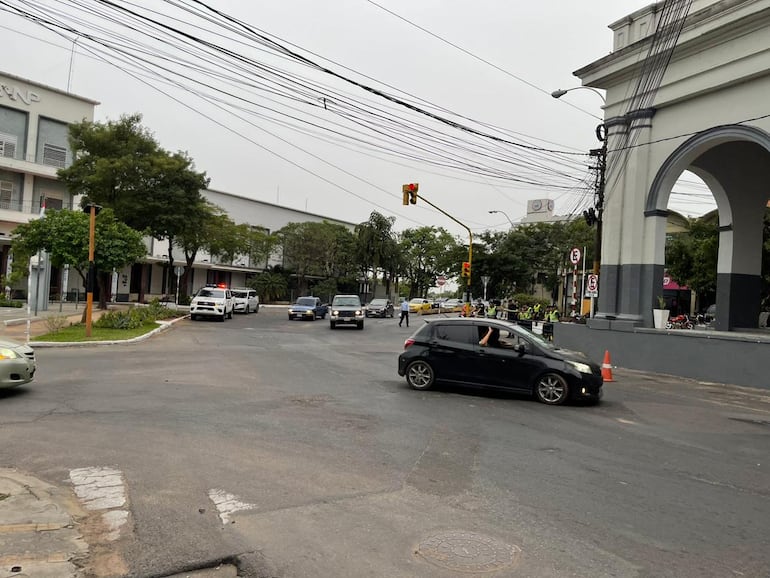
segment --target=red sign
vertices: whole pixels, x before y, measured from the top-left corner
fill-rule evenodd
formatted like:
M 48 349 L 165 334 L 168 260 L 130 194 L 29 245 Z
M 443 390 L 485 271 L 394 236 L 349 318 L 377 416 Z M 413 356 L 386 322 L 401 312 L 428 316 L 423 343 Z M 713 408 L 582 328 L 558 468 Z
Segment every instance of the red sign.
M 447 280 L 445 276 L 439 276 L 436 281 L 436 285 L 439 286 L 443 286 L 446 282 Z

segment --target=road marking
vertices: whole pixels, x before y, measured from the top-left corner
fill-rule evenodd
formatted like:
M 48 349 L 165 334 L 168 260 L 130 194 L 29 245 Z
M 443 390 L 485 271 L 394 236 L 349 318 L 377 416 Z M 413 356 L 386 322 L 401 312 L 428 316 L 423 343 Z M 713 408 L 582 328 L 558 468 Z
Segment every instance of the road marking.
M 228 523 L 231 515 L 239 511 L 249 510 L 258 507 L 255 505 L 241 502 L 239 497 L 229 493 L 221 489 L 211 489 L 208 493 L 209 497 L 216 507 L 223 523 Z
M 121 470 L 105 467 L 87 467 L 71 470 L 70 477 L 73 484 L 75 493 L 80 499 L 86 509 L 94 511 L 108 510 L 102 514 L 102 519 L 107 529 L 106 539 L 113 542 L 119 538 L 121 529 L 127 522 L 129 511 L 121 509 L 126 503 L 126 492 Z
M 633 425 L 638 425 L 637 422 L 631 421 L 633 420 L 629 420 L 622 418 L 616 418 L 617 421 L 624 424 Z

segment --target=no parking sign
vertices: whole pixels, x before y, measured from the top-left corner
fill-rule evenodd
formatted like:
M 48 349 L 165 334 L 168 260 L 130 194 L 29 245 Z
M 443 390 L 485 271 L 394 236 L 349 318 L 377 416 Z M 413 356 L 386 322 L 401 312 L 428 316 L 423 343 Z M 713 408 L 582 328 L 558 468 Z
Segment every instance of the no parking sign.
M 586 282 L 586 297 L 598 297 L 598 274 L 588 274 Z

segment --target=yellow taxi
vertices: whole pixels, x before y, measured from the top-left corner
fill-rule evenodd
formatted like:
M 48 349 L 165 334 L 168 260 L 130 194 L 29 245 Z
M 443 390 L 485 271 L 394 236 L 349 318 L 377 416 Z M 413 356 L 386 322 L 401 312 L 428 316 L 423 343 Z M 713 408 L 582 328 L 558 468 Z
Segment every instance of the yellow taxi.
M 410 313 L 416 314 L 431 313 L 432 306 L 430 301 L 426 299 L 420 298 L 414 298 L 409 301 L 409 309 Z

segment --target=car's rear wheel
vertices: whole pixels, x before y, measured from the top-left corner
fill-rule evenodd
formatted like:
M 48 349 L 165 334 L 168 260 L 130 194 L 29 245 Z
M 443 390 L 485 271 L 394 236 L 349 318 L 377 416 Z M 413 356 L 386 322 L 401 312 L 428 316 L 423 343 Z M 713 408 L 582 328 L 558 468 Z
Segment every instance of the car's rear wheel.
M 546 373 L 538 377 L 535 384 L 534 391 L 536 397 L 540 402 L 550 405 L 558 405 L 562 404 L 567 400 L 569 392 L 569 387 L 564 377 L 556 373 Z
M 435 379 L 435 375 L 431 366 L 426 362 L 422 360 L 417 360 L 409 364 L 406 369 L 405 374 L 406 380 L 409 386 L 417 390 L 426 390 L 433 386 Z

